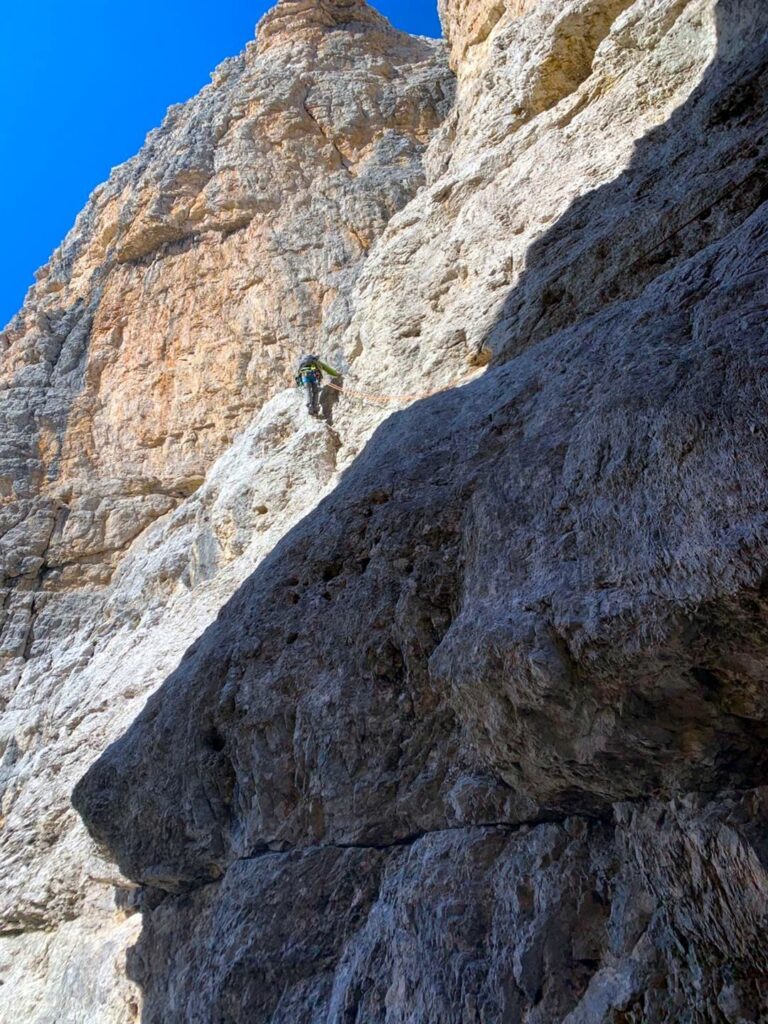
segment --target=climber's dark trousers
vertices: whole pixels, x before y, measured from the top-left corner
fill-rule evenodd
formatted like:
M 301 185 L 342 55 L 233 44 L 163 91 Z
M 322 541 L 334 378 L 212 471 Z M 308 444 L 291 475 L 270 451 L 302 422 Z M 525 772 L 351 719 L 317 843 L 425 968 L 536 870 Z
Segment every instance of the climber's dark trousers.
M 319 395 L 320 389 L 318 384 L 314 382 L 306 382 L 304 386 L 305 390 L 307 408 L 310 415 L 317 415 L 319 412 Z

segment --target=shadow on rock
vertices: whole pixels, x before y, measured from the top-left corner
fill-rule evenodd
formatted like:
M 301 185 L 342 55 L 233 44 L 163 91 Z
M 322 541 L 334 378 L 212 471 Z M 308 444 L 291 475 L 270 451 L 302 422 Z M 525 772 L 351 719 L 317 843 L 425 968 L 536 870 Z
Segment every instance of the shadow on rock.
M 747 1020 L 761 998 L 729 937 L 665 919 L 663 906 L 678 883 L 695 904 L 694 873 L 655 875 L 646 835 L 646 868 L 626 881 L 637 842 L 615 843 L 608 822 L 613 802 L 756 786 L 766 781 L 768 593 L 765 505 L 768 215 L 764 207 L 768 14 L 735 0 L 718 4 L 719 53 L 697 89 L 671 119 L 639 142 L 633 162 L 617 180 L 582 198 L 532 248 L 526 271 L 489 338 L 498 362 L 472 384 L 420 402 L 386 420 L 331 496 L 286 536 L 200 638 L 123 738 L 108 750 L 79 784 L 73 798 L 91 833 L 130 876 L 148 887 L 147 929 L 132 962 L 146 995 L 145 1021 L 385 1021 L 393 1005 L 422 1023 L 521 1020 L 541 1003 L 546 1020 L 601 1021 L 599 1006 L 621 1008 L 627 1022 L 665 1020 L 716 999 Z M 559 864 L 576 842 L 584 848 L 551 882 L 568 914 L 538 916 L 535 886 L 546 865 Z M 602 968 L 618 950 L 639 965 L 620 994 Z M 641 944 L 666 926 L 665 943 L 689 941 L 660 962 Z M 512 931 L 493 917 L 491 893 L 514 903 Z M 605 224 L 605 244 L 579 247 L 585 221 Z M 560 927 L 569 954 L 555 962 L 549 948 Z M 453 846 L 419 860 L 448 830 Z M 689 833 L 708 836 L 704 810 Z M 490 888 L 474 900 L 471 885 L 482 876 Z M 670 849 L 689 825 L 674 823 Z M 765 868 L 749 846 L 757 875 Z

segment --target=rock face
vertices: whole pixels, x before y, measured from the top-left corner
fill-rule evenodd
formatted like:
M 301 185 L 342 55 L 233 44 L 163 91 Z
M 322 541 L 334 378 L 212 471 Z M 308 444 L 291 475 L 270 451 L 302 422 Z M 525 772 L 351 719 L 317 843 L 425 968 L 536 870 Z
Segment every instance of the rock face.
M 598 1021 L 759 1020 L 768 992 L 764 972 L 765 866 L 744 834 L 745 818 L 757 832 L 765 828 L 765 795 L 707 809 L 651 806 L 640 813 L 619 807 L 617 827 L 573 818 L 510 832 L 499 828 L 436 832 L 392 850 L 322 848 L 237 861 L 222 881 L 147 911 L 141 940 L 131 954 L 130 969 L 147 993 L 146 1021 L 349 1021 L 563 1021 L 586 1024 Z M 663 905 L 673 893 L 676 900 L 669 911 Z
M 29 324 L 49 299 L 35 293 L 9 333 L 19 368 L 9 409 L 36 428 L 34 458 L 16 442 L 8 487 L 21 573 L 6 607 L 33 609 L 4 715 L 9 928 L 8 1018 L 188 1022 L 639 1024 L 768 1020 L 766 786 L 768 623 L 766 470 L 768 13 L 747 0 L 544 0 L 532 4 L 445 0 L 441 10 L 458 87 L 454 103 L 439 47 L 395 33 L 363 3 L 285 0 L 262 23 L 255 46 L 167 124 L 166 157 L 150 148 L 99 263 L 88 232 L 106 216 L 101 198 L 69 241 L 66 287 L 100 311 L 113 276 L 129 273 L 179 302 L 168 337 L 192 338 L 190 322 L 234 323 L 230 351 L 248 366 L 292 358 L 288 344 L 324 348 L 348 368 L 347 392 L 321 422 L 309 421 L 267 373 L 257 394 L 230 373 L 202 383 L 194 366 L 177 369 L 170 340 L 154 353 L 149 320 L 99 362 L 97 390 L 86 375 L 57 435 L 45 402 L 65 408 L 66 389 L 30 358 Z M 66 432 L 81 420 L 126 481 L 144 480 L 121 547 L 71 548 L 72 573 L 34 553 L 38 536 L 56 553 L 70 516 L 87 508 L 95 525 L 117 516 L 91 450 Z M 146 191 L 223 112 L 251 119 L 239 150 L 217 134 L 214 181 L 158 199 Z M 279 237 L 284 258 L 264 261 L 258 336 L 247 334 L 236 279 Z M 203 407 L 212 428 L 185 434 L 187 419 L 152 383 L 164 376 Z M 103 966 L 78 999 L 58 981 L 85 953 Z M 143 406 L 114 413 L 116 380 L 133 364 Z M 96 853 L 62 801 L 71 783 L 101 753 L 74 790 L 74 802 L 102 854 Z M 136 455 L 154 401 L 162 443 Z M 69 489 L 62 527 L 45 525 L 64 480 Z M 272 205 L 234 223 L 259 189 L 272 189 Z M 122 886 L 115 913 L 95 878 Z M 130 941 L 125 984 L 111 965 Z M 209 256 L 216 268 L 205 288 L 197 277 Z M 90 354 L 96 336 L 69 329 Z M 141 263 L 148 238 L 163 258 Z
M 364 3 L 284 4 L 262 21 L 256 42 L 215 71 L 212 84 L 190 103 L 173 109 L 139 154 L 98 190 L 2 337 L 0 572 L 2 576 L 0 722 L 3 882 L 0 886 L 0 929 L 14 938 L 0 944 L 0 973 L 17 1003 L 6 1011 L 15 1020 L 61 1019 L 69 1010 L 46 1005 L 39 991 L 57 988 L 59 968 L 74 972 L 71 942 L 51 940 L 50 929 L 79 917 L 92 902 L 110 908 L 113 871 L 96 860 L 69 803 L 71 788 L 90 762 L 123 731 L 184 651 L 284 530 L 315 503 L 335 469 L 338 435 L 306 425 L 289 387 L 300 351 L 335 346 L 343 365 L 346 355 L 339 341 L 349 319 L 348 297 L 370 246 L 392 216 L 423 184 L 422 150 L 450 107 L 454 84 L 440 43 L 399 34 Z M 111 1011 L 82 1002 L 77 1020 L 107 1019 Z M 92 965 L 92 951 L 84 952 L 84 974 Z
M 128 544 L 149 524 L 172 509 L 199 486 L 208 467 L 266 400 L 286 385 L 297 353 L 338 336 L 348 322 L 347 297 L 365 254 L 388 220 L 422 185 L 421 151 L 448 108 L 453 87 L 438 44 L 398 34 L 362 2 L 315 5 L 286 2 L 264 20 L 259 41 L 215 71 L 212 84 L 190 103 L 173 109 L 136 158 L 123 166 L 96 193 L 3 337 L 5 394 L 3 439 L 4 559 L 11 597 L 5 611 L 3 656 L 8 660 L 34 655 L 56 627 L 45 614 L 50 592 L 106 583 Z
M 471 48 L 481 46 L 489 37 L 501 18 L 518 16 L 532 9 L 538 0 L 439 0 L 438 5 L 442 22 L 450 47 L 452 66 L 459 71 L 467 61 Z

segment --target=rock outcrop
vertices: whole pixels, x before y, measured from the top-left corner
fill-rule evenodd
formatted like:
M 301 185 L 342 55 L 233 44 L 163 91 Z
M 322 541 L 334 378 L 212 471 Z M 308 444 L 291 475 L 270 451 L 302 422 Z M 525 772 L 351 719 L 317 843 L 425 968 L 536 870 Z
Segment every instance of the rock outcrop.
M 47 1009 L 40 990 L 56 990 L 59 970 L 74 973 L 70 940 L 53 941 L 51 930 L 79 918 L 92 902 L 110 906 L 113 871 L 93 858 L 87 838 L 69 804 L 71 789 L 90 761 L 127 727 L 147 697 L 281 533 L 314 504 L 335 469 L 338 435 L 306 426 L 289 388 L 298 353 L 320 347 L 347 358 L 339 340 L 349 320 L 348 297 L 369 248 L 391 217 L 425 182 L 421 158 L 427 141 L 450 107 L 454 84 L 440 43 L 398 33 L 364 3 L 283 4 L 263 20 L 256 43 L 215 71 L 212 84 L 190 103 L 173 109 L 139 154 L 97 191 L 2 337 L 0 569 L 2 575 L 0 733 L 4 879 L 0 891 L 0 951 L 5 994 L 16 992 L 12 1019 L 62 1019 L 62 1004 Z M 109 1019 L 101 1003 L 75 1019 Z M 84 939 L 82 972 L 92 970 L 93 952 Z
M 450 45 L 451 63 L 455 70 L 461 70 L 467 59 L 472 48 L 480 46 L 487 40 L 499 21 L 505 17 L 514 17 L 524 14 L 535 6 L 538 0 L 439 0 L 438 6 L 444 30 Z
M 348 322 L 347 298 L 366 252 L 390 218 L 423 184 L 421 156 L 425 143 L 448 109 L 453 86 L 437 44 L 399 34 L 361 2 L 316 6 L 285 1 L 261 25 L 262 40 L 215 71 L 212 84 L 188 104 L 174 108 L 135 159 L 122 166 L 94 196 L 4 336 L 4 562 L 10 597 L 5 610 L 3 656 L 12 663 L 48 644 L 59 613 L 47 617 L 48 593 L 107 583 L 123 552 L 142 530 L 198 488 L 208 468 L 269 397 L 284 388 L 298 351 L 338 337 Z
M 114 274 L 154 275 L 159 291 L 187 295 L 187 317 L 200 317 L 197 274 L 210 244 L 223 280 L 210 280 L 203 306 L 217 322 L 234 317 L 233 276 L 250 269 L 253 249 L 229 250 L 232 238 L 263 247 L 278 217 L 287 256 L 270 275 L 253 351 L 284 363 L 317 339 L 348 369 L 346 390 L 323 422 L 307 421 L 269 374 L 247 403 L 238 377 L 200 388 L 213 432 L 177 436 L 172 405 L 141 471 L 119 446 L 145 428 L 140 408 L 115 419 L 108 409 L 121 359 L 172 380 L 170 342 L 152 360 L 149 321 L 98 365 L 104 392 L 82 389 L 63 419 L 110 438 L 125 478 L 166 482 L 136 497 L 135 537 L 74 557 L 72 574 L 35 564 L 34 539 L 65 480 L 71 505 L 101 515 L 98 463 L 79 440 L 80 476 L 37 402 L 64 403 L 62 389 L 22 365 L 13 395 L 36 431 L 35 461 L 20 448 L 8 476 L 16 534 L 30 549 L 8 608 L 34 607 L 5 715 L 6 838 L 14 870 L 5 889 L 17 1002 L 33 1020 L 208 1021 L 631 1024 L 676 1021 L 760 1022 L 768 1017 L 766 787 L 768 623 L 767 186 L 768 14 L 746 0 L 541 0 L 535 4 L 445 0 L 441 10 L 458 87 L 454 103 L 439 47 L 395 33 L 362 2 L 282 0 L 239 65 L 224 65 L 223 82 L 177 113 L 180 151 L 209 130 L 216 89 L 230 89 L 227 109 L 262 98 L 264 146 L 218 154 L 218 204 L 198 185 L 191 206 L 172 190 L 158 211 L 139 186 L 91 278 L 69 257 L 67 281 L 99 311 Z M 291 200 L 229 228 L 226 220 L 279 158 Z M 97 981 L 35 1003 L 26 978 L 48 987 L 85 953 L 103 965 Z M 68 784 L 101 753 L 75 789 L 74 801 L 109 868 L 64 807 Z M 169 249 L 145 266 L 131 247 L 139 236 Z M 10 332 L 17 353 L 35 309 L 36 294 Z M 123 886 L 115 913 L 88 876 Z M 301 115 L 306 76 L 326 101 L 313 105 Z M 126 985 L 111 964 L 131 941 Z M 45 545 L 55 552 L 63 528 L 52 527 Z M 146 176 L 159 173 L 149 142 Z

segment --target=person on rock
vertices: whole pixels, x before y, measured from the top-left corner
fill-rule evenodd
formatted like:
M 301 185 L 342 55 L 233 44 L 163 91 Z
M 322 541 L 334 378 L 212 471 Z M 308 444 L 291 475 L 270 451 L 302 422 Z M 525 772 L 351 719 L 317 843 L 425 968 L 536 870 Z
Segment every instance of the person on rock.
M 340 378 L 340 373 L 322 361 L 315 355 L 307 355 L 301 358 L 295 380 L 298 387 L 304 388 L 307 408 L 310 416 L 316 417 L 320 415 L 320 391 L 324 373 L 333 378 Z

